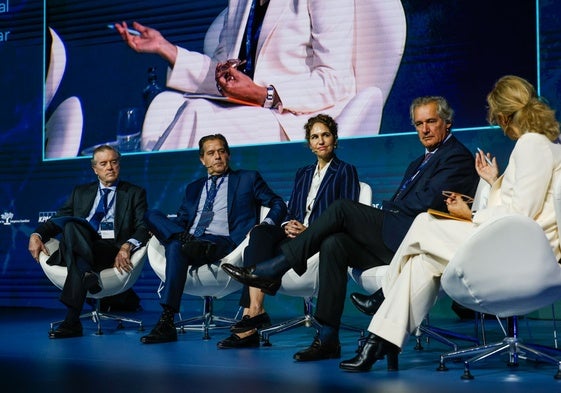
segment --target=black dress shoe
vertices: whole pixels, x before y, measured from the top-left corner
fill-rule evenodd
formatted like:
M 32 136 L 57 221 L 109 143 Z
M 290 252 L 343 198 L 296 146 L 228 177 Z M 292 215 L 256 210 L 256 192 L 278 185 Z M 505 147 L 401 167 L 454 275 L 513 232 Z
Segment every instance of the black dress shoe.
M 340 354 L 341 348 L 340 344 L 338 340 L 324 344 L 316 337 L 310 347 L 304 350 L 298 352 L 293 356 L 294 360 L 299 361 L 313 361 L 329 359 L 340 358 Z
M 164 343 L 168 342 L 177 341 L 177 332 L 175 327 L 173 323 L 165 320 L 161 318 L 156 325 L 151 331 L 148 335 L 141 337 L 141 342 L 147 344 L 160 343 Z
M 352 293 L 350 296 L 351 301 L 359 311 L 368 315 L 374 315 L 377 311 L 385 299 L 382 289 L 380 289 L 371 295 L 365 295 L 358 293 Z
M 259 334 L 257 331 L 252 334 L 246 337 L 240 337 L 235 334 L 232 334 L 227 338 L 218 342 L 216 346 L 220 349 L 250 348 L 260 347 L 260 339 Z
M 221 265 L 224 271 L 233 278 L 241 283 L 251 287 L 260 288 L 265 293 L 269 295 L 275 295 L 281 284 L 281 278 L 276 278 L 260 277 L 254 274 L 255 266 L 250 267 L 248 268 L 240 267 L 227 263 Z
M 387 371 L 398 371 L 398 355 L 400 351 L 399 347 L 371 333 L 370 333 L 359 350 L 357 355 L 353 358 L 340 363 L 340 368 L 346 371 L 359 372 L 369 371 L 375 362 L 386 357 L 387 359 Z
M 91 294 L 95 294 L 99 293 L 102 289 L 99 282 L 99 275 L 93 272 L 89 271 L 89 272 L 84 273 L 82 280 L 83 285 L 86 290 Z
M 59 325 L 56 329 L 49 332 L 49 338 L 54 339 L 64 338 L 79 337 L 83 335 L 82 326 L 79 321 L 75 322 L 69 322 L 65 320 Z
M 230 327 L 230 331 L 234 333 L 241 333 L 249 331 L 255 329 L 259 330 L 270 326 L 271 324 L 271 320 L 267 312 L 260 314 L 253 317 L 246 315 L 239 321 Z

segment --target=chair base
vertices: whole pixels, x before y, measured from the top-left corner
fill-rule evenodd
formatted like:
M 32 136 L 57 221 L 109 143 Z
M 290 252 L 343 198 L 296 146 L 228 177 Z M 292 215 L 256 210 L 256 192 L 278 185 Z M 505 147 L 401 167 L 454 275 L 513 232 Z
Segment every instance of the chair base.
M 96 303 L 95 308 L 91 311 L 80 315 L 79 319 L 91 319 L 97 326 L 96 335 L 103 335 L 103 332 L 101 324 L 102 319 L 110 320 L 114 320 L 118 322 L 117 329 L 123 329 L 124 327 L 123 322 L 131 323 L 138 325 L 138 331 L 144 331 L 144 326 L 142 321 L 137 319 L 130 318 L 114 314 L 102 312 L 100 310 L 100 299 L 96 299 Z M 48 332 L 53 332 L 56 328 L 59 325 L 64 321 L 62 320 L 58 321 L 52 322 L 50 324 L 50 331 Z
M 318 332 L 322 325 L 313 317 L 313 304 L 311 298 L 304 298 L 304 314 L 305 315 L 281 322 L 259 331 L 263 346 L 271 346 L 269 336 L 302 326 L 309 327 L 314 327 Z M 351 331 L 355 331 L 360 333 L 360 337 L 364 337 L 364 329 L 342 324 L 339 328 Z
M 203 311 L 202 315 L 178 321 L 175 325 L 179 332 L 182 333 L 186 331 L 203 331 L 203 340 L 210 340 L 210 336 L 209 331 L 213 329 L 224 329 L 229 328 L 238 321 L 238 319 L 215 315 L 213 313 L 213 302 L 214 298 L 211 296 L 203 296 Z
M 495 355 L 506 353 L 509 359 L 506 366 L 513 368 L 519 365 L 518 360 L 523 359 L 532 360 L 537 362 L 541 361 L 557 365 L 557 371 L 553 378 L 561 381 L 561 361 L 529 344 L 526 345 L 520 342 L 517 337 L 505 337 L 501 342 L 455 351 L 441 355 L 438 371 L 447 371 L 448 369 L 445 365 L 446 359 L 459 359 L 468 356 L 476 355 L 464 361 L 464 372 L 461 379 L 468 380 L 475 379 L 470 371 L 470 365 Z
M 474 336 L 469 336 L 433 326 L 428 321 L 428 316 L 425 321 L 425 322 L 418 327 L 415 333 L 416 343 L 414 350 L 423 350 L 422 339 L 424 336 L 428 342 L 431 338 L 452 348 L 452 351 L 458 351 L 459 349 L 458 345 L 450 339 L 453 339 L 471 342 L 475 345 L 480 345 L 479 334 L 479 320 L 481 323 L 481 329 L 483 342 L 483 346 L 486 343 L 484 321 L 484 316 L 477 313 L 474 319 Z

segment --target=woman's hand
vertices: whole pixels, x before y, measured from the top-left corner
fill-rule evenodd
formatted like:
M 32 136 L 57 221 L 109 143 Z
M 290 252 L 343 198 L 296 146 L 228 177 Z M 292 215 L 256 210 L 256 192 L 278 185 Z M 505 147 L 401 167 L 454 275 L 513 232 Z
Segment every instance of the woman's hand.
M 308 228 L 301 223 L 296 220 L 291 220 L 284 226 L 284 230 L 288 238 L 294 238 L 300 234 Z
M 491 185 L 497 180 L 499 171 L 498 165 L 495 157 L 491 157 L 490 153 L 485 154 L 485 153 L 479 149 L 475 156 L 475 168 L 479 176 Z
M 462 197 L 462 194 L 451 192 L 445 201 L 448 210 L 451 215 L 460 218 L 471 220 L 472 214 L 470 207 Z
M 252 103 L 257 105 L 262 106 L 265 101 L 267 94 L 267 87 L 256 85 L 252 79 L 236 68 L 237 64 L 233 63 L 233 59 L 223 63 L 218 63 L 215 72 L 215 78 L 217 87 L 220 93 L 224 96 Z
M 126 22 L 116 23 L 115 28 L 119 33 L 128 46 L 137 52 L 142 53 L 153 53 L 159 55 L 169 62 L 172 67 L 175 63 L 177 54 L 177 47 L 165 39 L 158 30 L 145 26 L 137 22 L 133 22 L 133 28 L 138 31 L 141 35 L 133 35 L 129 33 Z

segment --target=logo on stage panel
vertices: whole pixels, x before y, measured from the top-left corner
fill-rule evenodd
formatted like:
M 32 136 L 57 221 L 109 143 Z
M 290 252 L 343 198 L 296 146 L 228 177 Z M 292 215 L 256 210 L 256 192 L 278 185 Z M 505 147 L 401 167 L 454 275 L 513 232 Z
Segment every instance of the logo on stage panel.
M 56 212 L 54 211 L 49 211 L 47 212 L 39 212 L 38 221 L 40 223 L 46 222 L 48 219 L 55 215 Z
M 29 223 L 31 221 L 28 219 L 14 219 L 14 213 L 5 211 L 0 216 L 0 222 L 4 225 L 8 225 L 25 223 Z

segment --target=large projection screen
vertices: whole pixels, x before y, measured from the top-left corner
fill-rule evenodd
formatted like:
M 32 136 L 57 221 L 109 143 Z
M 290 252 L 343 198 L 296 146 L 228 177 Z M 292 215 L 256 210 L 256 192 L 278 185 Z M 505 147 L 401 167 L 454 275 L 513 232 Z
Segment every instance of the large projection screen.
M 326 107 L 324 112 L 337 114 L 342 138 L 366 137 L 411 131 L 408 115 L 408 106 L 413 97 L 424 95 L 444 95 L 458 112 L 455 129 L 470 129 L 485 126 L 485 96 L 493 82 L 504 74 L 517 74 L 537 84 L 537 42 L 536 3 L 531 0 L 517 2 L 515 7 L 510 0 L 455 2 L 440 0 L 424 2 L 409 0 L 364 0 L 356 2 L 355 32 L 344 43 L 357 46 L 348 61 L 354 67 L 356 90 L 343 108 Z M 205 36 L 214 20 L 228 4 L 223 0 L 188 1 L 161 0 L 156 8 L 151 1 L 124 1 L 94 0 L 76 1 L 48 0 L 45 7 L 46 57 L 47 78 L 45 116 L 47 132 L 44 144 L 44 159 L 67 158 L 90 153 L 93 146 L 102 143 L 118 143 L 117 134 L 123 134 L 118 125 L 119 111 L 135 107 L 144 117 L 143 91 L 147 84 L 147 69 L 154 68 L 160 87 L 165 88 L 168 63 L 156 55 L 136 53 L 125 45 L 117 33 L 106 26 L 119 21 L 136 21 L 159 30 L 170 42 L 199 53 L 205 50 Z M 263 124 L 257 133 L 249 131 L 238 138 L 235 129 L 242 129 L 262 120 L 237 105 L 219 103 L 213 106 L 212 112 L 197 107 L 201 100 L 190 99 L 184 113 L 176 112 L 185 100 L 178 92 L 148 109 L 140 146 L 122 148 L 126 151 L 178 150 L 195 147 L 199 136 L 213 132 L 224 132 L 234 146 L 273 143 L 279 140 L 277 122 Z M 308 114 L 274 113 L 282 127 L 280 140 L 302 140 L 301 128 Z M 291 101 L 291 90 L 305 96 L 312 87 L 293 76 L 297 89 L 288 82 L 278 85 L 279 92 L 286 91 L 286 102 Z M 292 4 L 309 3 L 306 9 L 315 1 L 293 2 L 272 0 L 271 10 L 283 12 Z M 353 10 L 353 1 L 338 2 L 333 14 L 341 16 Z M 217 45 L 217 32 L 207 38 L 206 46 Z M 306 111 L 311 106 L 294 104 L 293 109 Z M 163 134 L 177 116 L 179 120 L 163 138 Z M 270 49 L 276 36 L 272 35 L 263 52 Z M 327 48 L 335 52 L 346 52 L 348 47 Z M 335 18 L 327 24 L 340 28 Z M 321 51 L 310 44 L 308 51 Z M 287 71 L 283 64 L 275 72 Z M 331 88 L 328 81 L 323 81 L 326 89 Z M 232 106 L 237 113 L 232 121 Z M 258 85 L 269 83 L 260 78 Z M 310 65 L 310 74 L 318 70 Z M 312 22 L 316 15 L 306 15 Z M 286 28 L 272 23 L 275 29 Z M 164 145 L 156 146 L 164 138 Z M 199 111 L 189 116 L 188 111 Z

